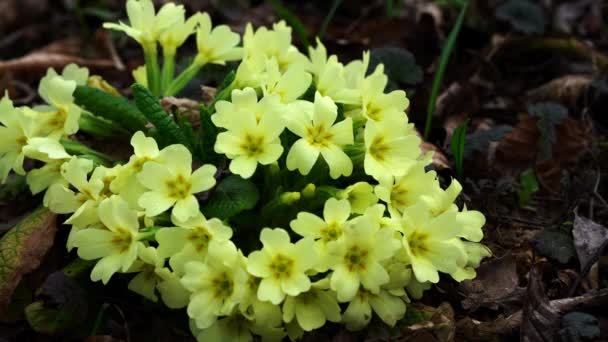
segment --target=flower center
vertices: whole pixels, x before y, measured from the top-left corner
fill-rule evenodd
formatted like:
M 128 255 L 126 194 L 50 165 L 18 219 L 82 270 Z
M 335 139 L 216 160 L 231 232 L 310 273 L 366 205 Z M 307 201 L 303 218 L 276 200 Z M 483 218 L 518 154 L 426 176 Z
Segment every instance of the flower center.
M 373 139 L 373 140 L 368 149 L 369 149 L 369 153 L 373 158 L 377 160 L 382 161 L 386 158 L 386 154 L 389 152 L 390 148 L 389 144 L 386 143 L 384 137 L 378 136 Z
M 172 180 L 167 181 L 165 185 L 166 185 L 168 196 L 174 199 L 180 200 L 184 199 L 190 195 L 191 186 L 191 182 L 183 176 L 184 175 L 179 174 Z
M 292 272 L 294 261 L 292 258 L 286 256 L 281 254 L 276 254 L 273 258 L 269 266 L 271 271 L 274 278 L 278 279 L 282 279 L 289 278 Z
M 344 257 L 344 261 L 348 268 L 350 272 L 357 271 L 363 271 L 366 267 L 367 261 L 369 254 L 367 250 L 356 245 L 349 247 Z
M 408 201 L 406 197 L 408 193 L 408 191 L 402 186 L 398 184 L 393 186 L 392 190 L 390 195 L 391 203 L 394 204 L 399 207 L 403 207 L 408 205 Z
M 62 108 L 61 108 L 52 114 L 50 119 L 47 121 L 47 125 L 53 129 L 59 129 L 63 128 L 64 125 L 67 118 L 67 112 Z
M 366 116 L 370 119 L 376 121 L 381 121 L 382 119 L 382 109 L 378 107 L 373 105 L 371 102 L 367 104 L 366 109 Z
M 332 222 L 322 229 L 320 230 L 321 238 L 324 242 L 327 242 L 337 240 L 342 234 L 342 229 L 340 225 L 335 222 Z
M 419 256 L 424 254 L 428 252 L 428 248 L 427 243 L 428 235 L 417 232 L 413 232 L 407 239 L 412 255 Z
M 256 157 L 264 152 L 264 145 L 263 147 L 264 140 L 264 136 L 250 134 L 246 134 L 244 137 L 240 147 L 246 156 L 251 157 Z
M 28 138 L 24 136 L 22 136 L 16 139 L 17 149 L 18 153 L 21 153 L 23 149 L 27 144 Z
M 114 232 L 114 236 L 111 241 L 118 249 L 121 254 L 127 252 L 132 244 L 133 240 L 133 236 L 130 231 L 122 227 L 117 227 Z
M 139 158 L 133 162 L 132 167 L 136 173 L 142 170 L 144 164 L 148 161 L 152 160 L 152 159 L 146 156 L 144 156 Z
M 316 147 L 328 147 L 332 142 L 334 136 L 331 132 L 326 129 L 324 125 L 314 125 L 306 127 L 307 133 L 307 139 L 310 144 Z
M 233 294 L 234 284 L 230 276 L 224 272 L 223 272 L 213 279 L 212 282 L 214 289 L 214 295 L 216 298 L 223 299 L 228 298 Z
M 187 240 L 192 243 L 197 252 L 202 252 L 200 251 L 206 250 L 209 243 L 212 238 L 212 236 L 204 226 L 198 226 L 187 236 Z

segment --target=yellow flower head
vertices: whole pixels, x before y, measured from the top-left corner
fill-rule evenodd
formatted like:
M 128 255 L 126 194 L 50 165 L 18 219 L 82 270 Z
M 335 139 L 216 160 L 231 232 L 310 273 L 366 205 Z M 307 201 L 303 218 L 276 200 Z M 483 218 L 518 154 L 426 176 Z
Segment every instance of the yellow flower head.
M 416 163 L 420 152 L 420 139 L 408 130 L 406 125 L 405 116 L 401 119 L 395 120 L 385 120 L 381 122 L 377 122 L 370 120 L 367 122 L 364 133 L 366 151 L 364 163 L 364 168 L 366 173 L 378 180 L 392 176 L 403 176 Z
M 388 77 L 384 74 L 383 65 L 379 65 L 374 72 L 363 80 L 361 88 L 362 104 L 362 115 L 370 120 L 377 121 L 381 121 L 404 115 L 404 111 L 409 106 L 409 101 L 404 91 L 400 90 L 396 90 L 386 95 L 384 91 L 388 82 Z
M 162 32 L 170 28 L 176 23 L 183 19 L 185 11 L 182 5 L 176 5 L 173 3 L 167 3 L 156 14 L 153 2 L 150 0 L 128 0 L 126 6 L 128 16 L 130 24 L 127 25 L 121 22 L 117 24 L 113 23 L 104 23 L 104 28 L 122 31 L 138 42 L 145 50 L 154 47 Z
M 99 206 L 100 218 L 104 228 L 88 228 L 80 230 L 74 235 L 74 244 L 78 249 L 79 257 L 86 260 L 100 259 L 96 264 L 91 273 L 91 280 L 96 281 L 101 280 L 105 285 L 114 273 L 120 270 L 124 273 L 130 268 L 137 258 L 138 249 L 144 246 L 136 240 L 139 227 L 137 212 L 130 209 L 127 203 L 118 196 L 112 196 L 102 202 Z
M 312 81 L 312 76 L 301 67 L 295 66 L 289 68 L 285 71 L 281 72 L 276 58 L 273 57 L 267 60 L 266 65 L 265 76 L 261 83 L 261 87 L 265 95 L 272 94 L 277 94 L 281 100 L 282 103 L 290 103 L 294 101 L 304 94 L 309 87 Z
M 335 292 L 329 290 L 329 282 L 326 278 L 312 284 L 310 290 L 295 297 L 287 296 L 283 305 L 283 319 L 286 323 L 290 323 L 295 319 L 298 325 L 305 331 L 310 331 L 322 327 L 327 321 L 336 322 L 340 322 L 341 318 L 341 311 L 337 301 Z
M 381 285 L 388 283 L 389 275 L 380 262 L 391 257 L 399 247 L 399 241 L 395 239 L 394 230 L 389 228 L 379 228 L 377 223 L 365 216 L 361 217 L 343 231 L 343 238 L 333 243 L 329 247 L 336 261 L 332 266 L 333 272 L 330 279 L 331 288 L 336 291 L 340 302 L 351 301 L 361 286 L 373 293 L 379 293 Z
M 163 49 L 164 56 L 171 55 L 175 55 L 177 48 L 183 45 L 188 37 L 195 32 L 195 28 L 202 19 L 203 21 L 203 16 L 200 12 L 195 14 L 186 20 L 184 17 L 184 12 L 181 12 L 176 21 L 169 27 L 161 33 L 158 40 Z
M 282 302 L 286 295 L 295 296 L 310 289 L 311 283 L 305 272 L 314 267 L 317 261 L 312 239 L 306 238 L 299 240 L 296 244 L 291 243 L 288 233 L 282 229 L 274 229 L 264 228 L 259 236 L 264 246 L 262 250 L 252 252 L 248 258 L 247 269 L 250 274 L 262 278 L 258 290 L 258 298 L 263 301 L 269 301 L 276 305 Z
M 212 23 L 208 13 L 204 13 L 198 18 L 199 26 L 196 32 L 196 39 L 198 52 L 194 62 L 199 65 L 203 65 L 208 63 L 223 64 L 227 61 L 232 61 L 242 59 L 242 49 L 237 46 L 240 41 L 240 36 L 230 30 L 229 26 L 223 25 L 219 25 L 212 29 Z
M 26 179 L 32 193 L 36 194 L 46 189 L 53 184 L 58 183 L 63 185 L 67 185 L 67 181 L 61 174 L 60 169 L 63 164 L 71 158 L 59 141 L 49 138 L 37 138 L 28 139 L 28 144 L 23 149 L 26 156 L 30 158 L 45 162 L 45 165 L 40 168 L 32 170 L 27 173 Z
M 379 198 L 374 194 L 374 190 L 373 186 L 366 182 L 358 182 L 354 184 L 349 186 L 344 190 L 339 193 L 339 198 L 343 199 L 347 199 L 350 203 L 353 213 L 363 214 L 367 208 L 377 203 Z
M 155 216 L 165 211 L 173 206 L 172 214 L 181 222 L 197 215 L 199 208 L 198 202 L 194 195 L 199 192 L 207 190 L 214 186 L 216 182 L 214 177 L 216 170 L 215 166 L 207 164 L 192 172 L 192 156 L 186 147 L 182 145 L 169 145 L 160 152 L 159 162 L 149 161 L 144 164 L 142 170 L 137 176 L 138 181 L 150 190 L 142 194 L 138 202 L 141 207 L 145 209 L 147 216 Z
M 229 315 L 240 302 L 247 279 L 247 273 L 240 262 L 238 252 L 233 244 L 229 243 L 230 248 L 215 248 L 219 245 L 211 245 L 206 262 L 192 261 L 185 265 L 185 273 L 181 281 L 185 288 L 192 292 L 187 310 L 189 316 L 196 322 L 196 326 L 200 329 L 205 329 L 214 324 L 219 316 Z
M 348 330 L 359 330 L 364 328 L 371 320 L 373 310 L 383 322 L 392 327 L 403 317 L 406 311 L 406 305 L 401 297 L 392 295 L 387 291 L 383 289 L 377 293 L 373 293 L 364 289 L 360 289 L 349 304 L 343 315 L 343 320 Z
M 311 170 L 320 154 L 328 165 L 331 177 L 335 179 L 341 176 L 350 176 L 353 168 L 353 163 L 342 149 L 343 146 L 354 143 L 352 120 L 348 118 L 336 123 L 337 115 L 337 107 L 332 100 L 317 93 L 314 104 L 304 101 L 298 101 L 292 105 L 292 110 L 287 117 L 287 128 L 301 138 L 294 143 L 287 156 L 287 169 L 292 170 L 298 169 L 302 175 L 307 175 Z

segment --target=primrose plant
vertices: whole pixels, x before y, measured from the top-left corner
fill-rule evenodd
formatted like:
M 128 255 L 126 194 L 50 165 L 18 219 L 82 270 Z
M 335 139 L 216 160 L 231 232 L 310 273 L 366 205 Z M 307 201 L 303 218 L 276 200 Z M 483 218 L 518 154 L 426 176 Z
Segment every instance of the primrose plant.
M 93 281 L 109 282 L 116 273 L 129 280 L 128 288 L 152 301 L 161 301 L 170 308 L 187 308 L 192 333 L 201 341 L 247 341 L 259 335 L 265 340 L 297 339 L 331 321 L 354 331 L 365 327 L 374 315 L 391 327 L 403 318 L 411 299 L 417 299 L 444 274 L 458 281 L 473 278 L 481 260 L 490 253 L 480 242 L 485 218 L 480 212 L 458 208 L 454 202 L 462 187 L 454 179 L 446 190 L 441 188 L 435 172 L 426 170 L 432 156 L 421 154 L 420 141 L 405 113 L 409 103 L 404 91 L 383 92 L 388 81 L 381 65 L 368 73 L 369 53 L 345 66 L 319 42 L 305 54 L 291 44 L 291 28 L 281 21 L 271 28 L 247 26 L 242 38 L 225 25 L 213 26 L 207 14 L 197 13 L 186 20 L 183 6 L 167 3 L 156 13 L 151 0 L 127 0 L 128 23 L 107 23 L 104 27 L 125 32 L 142 46 L 146 64 L 135 71 L 132 103 L 99 77 L 89 77 L 88 70 L 69 64 L 60 75 L 51 68 L 40 82 L 39 95 L 47 103 L 37 107 L 14 107 L 7 95 L 0 103 L 0 179 L 4 182 L 11 171 L 25 176 L 32 193 L 44 193 L 43 204 L 53 212 L 68 215 L 65 224 L 72 226 L 66 248 L 76 250 L 79 258 L 96 261 L 90 275 Z M 226 78 L 211 103 L 201 106 L 199 116 L 165 112 L 157 97 L 177 95 L 208 63 L 221 64 L 237 60 L 238 66 Z M 123 135 L 129 137 L 133 153 L 127 160 L 117 160 L 77 142 L 74 134 L 80 131 L 95 136 Z M 194 33 L 198 52 L 190 65 L 178 75 L 174 74 L 177 49 Z M 24 167 L 24 158 L 34 160 L 33 167 Z

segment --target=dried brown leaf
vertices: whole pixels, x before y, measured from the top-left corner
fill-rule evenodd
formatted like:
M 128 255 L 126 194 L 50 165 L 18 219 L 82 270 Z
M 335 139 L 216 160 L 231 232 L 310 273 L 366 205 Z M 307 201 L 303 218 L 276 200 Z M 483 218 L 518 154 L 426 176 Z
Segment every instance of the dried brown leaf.
M 579 101 L 585 94 L 589 86 L 593 80 L 591 77 L 584 75 L 565 75 L 567 76 L 560 77 L 527 92 L 527 96 L 532 102 L 547 101 L 551 101 L 565 104 L 572 108 L 576 108 Z
M 431 317 L 426 321 L 406 327 L 403 331 L 400 337 L 396 340 L 400 342 L 434 342 L 432 341 L 442 342 L 453 341 L 456 330 L 454 318 L 454 311 L 450 304 L 444 301 L 438 308 L 436 308 L 420 305 L 416 305 L 416 309 L 428 312 L 431 312 Z

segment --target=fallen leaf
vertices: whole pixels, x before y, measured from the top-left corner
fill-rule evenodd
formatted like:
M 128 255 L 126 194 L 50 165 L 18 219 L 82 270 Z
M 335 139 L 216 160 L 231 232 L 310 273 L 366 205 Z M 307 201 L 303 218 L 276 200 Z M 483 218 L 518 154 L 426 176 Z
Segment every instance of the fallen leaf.
M 414 55 L 410 52 L 402 48 L 392 47 L 387 47 L 383 48 L 375 48 L 370 51 L 370 59 L 368 69 L 368 73 L 373 73 L 379 64 L 383 64 L 385 73 L 389 80 L 386 91 L 391 91 L 400 88 L 400 85 L 414 85 L 421 82 L 423 74 L 422 70 L 416 63 Z
M 510 254 L 507 256 L 482 263 L 477 270 L 477 275 L 476 279 L 463 281 L 460 285 L 460 290 L 465 296 L 461 303 L 464 309 L 474 311 L 481 307 L 491 308 L 495 310 L 504 306 L 510 306 L 521 302 L 525 293 L 525 289 L 519 286 L 519 276 L 517 270 L 517 263 L 514 255 Z
M 580 341 L 583 339 L 591 340 L 600 336 L 600 330 L 597 318 L 589 314 L 581 312 L 572 312 L 563 316 L 561 321 L 562 329 L 560 329 L 558 333 L 563 341 Z
M 582 35 L 586 35 L 598 33 L 601 29 L 602 25 L 602 0 L 580 0 L 562 3 L 555 8 L 554 19 L 554 26 L 559 30 L 568 34 L 573 34 L 577 33 Z
M 556 142 L 556 126 L 560 125 L 568 116 L 568 109 L 560 104 L 551 102 L 542 102 L 528 105 L 528 113 L 532 116 L 538 118 L 537 127 L 541 133 L 538 142 L 538 147 L 540 154 L 541 162 L 552 158 L 552 147 Z
M 533 242 L 536 249 L 543 255 L 557 261 L 562 264 L 567 264 L 576 254 L 573 244 L 572 238 L 569 233 L 558 229 L 543 229 L 535 238 Z
M 56 215 L 44 207 L 40 207 L 20 222 L 0 239 L 0 309 L 5 307 L 9 303 L 12 293 L 24 274 L 26 274 L 36 269 L 40 264 L 42 259 L 53 244 L 57 228 L 56 223 Z
M 543 33 L 546 22 L 545 14 L 544 14 L 543 9 L 540 5 L 526 0 L 509 0 L 496 9 L 496 17 L 502 20 L 509 22 L 515 30 L 525 33 Z
M 548 299 L 543 286 L 540 271 L 536 268 L 532 268 L 529 277 L 529 281 L 527 291 L 527 297 L 524 305 L 522 317 L 522 324 L 520 330 L 520 339 L 525 342 L 548 341 L 553 341 L 556 330 L 559 326 L 560 310 L 553 304 Z
M 581 271 L 587 269 L 591 264 L 596 262 L 602 251 L 608 244 L 608 229 L 601 225 L 593 221 L 576 214 L 572 233 L 574 239 L 574 243 L 581 267 Z
M 567 75 L 552 80 L 549 82 L 527 92 L 527 96 L 530 101 L 549 101 L 558 102 L 566 104 L 571 108 L 577 108 L 580 100 L 585 96 L 593 80 L 591 77 L 584 75 Z
M 406 342 L 428 342 L 436 341 L 445 342 L 454 340 L 455 332 L 454 310 L 449 303 L 444 302 L 437 308 L 426 306 L 419 304 L 413 305 L 413 309 L 424 311 L 423 316 L 431 316 L 426 321 L 405 327 L 402 331 L 401 335 L 395 341 Z

